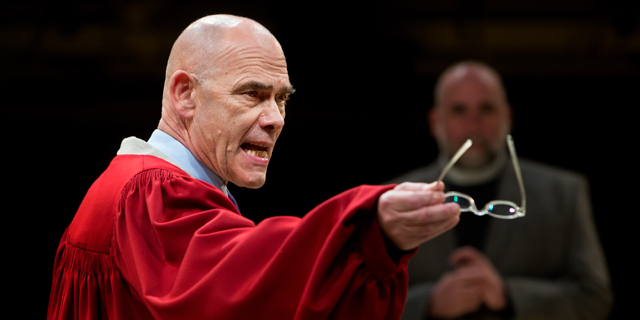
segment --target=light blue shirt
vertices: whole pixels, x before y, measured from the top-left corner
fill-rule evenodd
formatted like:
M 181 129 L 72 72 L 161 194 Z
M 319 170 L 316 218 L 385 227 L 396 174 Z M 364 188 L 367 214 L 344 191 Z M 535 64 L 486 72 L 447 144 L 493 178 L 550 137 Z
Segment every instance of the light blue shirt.
M 163 131 L 156 129 L 152 134 L 147 143 L 159 150 L 177 163 L 180 167 L 188 172 L 195 178 L 208 183 L 218 188 L 226 195 L 228 195 L 228 191 L 226 186 L 220 177 L 213 171 L 198 160 L 191 152 L 191 151 L 177 140 Z

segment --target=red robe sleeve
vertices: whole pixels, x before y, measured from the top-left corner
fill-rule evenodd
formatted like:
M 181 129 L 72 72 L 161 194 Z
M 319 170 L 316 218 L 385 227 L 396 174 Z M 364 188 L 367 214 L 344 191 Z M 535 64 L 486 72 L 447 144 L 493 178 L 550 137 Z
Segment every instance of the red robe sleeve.
M 166 170 L 148 170 L 138 175 L 124 188 L 114 223 L 114 261 L 124 279 L 154 317 L 163 319 L 399 319 L 404 305 L 408 283 L 406 267 L 410 254 L 402 255 L 396 262 L 389 257 L 375 215 L 377 197 L 391 187 L 362 186 L 345 191 L 321 204 L 302 218 L 283 216 L 266 219 L 257 225 L 239 214 L 229 199 L 218 189 L 198 180 Z M 277 212 L 278 201 L 265 204 L 265 210 Z

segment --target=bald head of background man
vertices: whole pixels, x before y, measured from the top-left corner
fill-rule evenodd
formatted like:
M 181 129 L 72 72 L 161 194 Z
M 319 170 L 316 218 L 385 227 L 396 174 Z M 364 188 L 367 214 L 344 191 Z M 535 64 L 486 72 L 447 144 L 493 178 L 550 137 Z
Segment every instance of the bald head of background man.
M 443 72 L 438 81 L 434 93 L 435 103 L 429 114 L 428 119 L 432 134 L 437 142 L 443 156 L 450 158 L 467 139 L 472 139 L 473 145 L 456 164 L 459 168 L 478 169 L 492 165 L 504 151 L 506 146 L 505 136 L 511 131 L 512 123 L 512 112 L 500 77 L 497 72 L 487 65 L 479 62 L 469 61 L 463 61 L 452 66 Z
M 158 128 L 175 138 L 190 150 L 198 160 L 211 169 L 226 183 L 231 182 L 241 187 L 258 188 L 265 184 L 267 167 L 272 156 L 275 144 L 284 126 L 285 104 L 294 90 L 289 80 L 286 61 L 282 48 L 273 35 L 260 24 L 250 19 L 228 15 L 212 15 L 197 20 L 184 30 L 173 46 L 167 66 L 162 105 L 162 116 Z

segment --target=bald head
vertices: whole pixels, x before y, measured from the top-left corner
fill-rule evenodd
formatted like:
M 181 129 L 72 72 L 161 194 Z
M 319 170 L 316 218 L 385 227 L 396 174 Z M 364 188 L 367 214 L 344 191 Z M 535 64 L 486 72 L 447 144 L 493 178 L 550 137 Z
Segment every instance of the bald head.
M 279 47 L 277 40 L 266 28 L 253 20 L 247 18 L 230 15 L 210 15 L 197 20 L 189 25 L 181 34 L 175 42 L 173 46 L 168 60 L 165 77 L 165 83 L 179 69 L 195 75 L 199 79 L 209 78 L 217 66 L 216 58 L 220 56 L 222 51 L 229 47 L 236 47 L 245 43 L 258 41 L 263 42 L 270 42 Z
M 224 183 L 231 182 L 239 186 L 257 188 L 264 184 L 267 166 L 277 139 L 284 125 L 285 105 L 289 95 L 294 91 L 289 81 L 286 60 L 280 44 L 266 28 L 251 19 L 228 15 L 214 15 L 202 18 L 194 22 L 183 31 L 174 44 L 167 65 L 162 107 L 162 116 L 158 128 L 173 137 L 189 149 L 198 160 L 216 173 Z
M 506 104 L 507 102 L 507 96 L 503 86 L 501 78 L 498 72 L 490 66 L 484 63 L 476 61 L 462 61 L 451 66 L 444 71 L 440 76 L 436 85 L 434 95 L 434 106 L 437 107 L 442 104 L 442 100 L 446 90 L 460 82 L 467 80 L 476 81 L 491 87 L 491 90 L 495 90 L 502 102 Z
M 434 94 L 434 107 L 430 113 L 429 120 L 431 131 L 443 153 L 450 156 L 468 139 L 472 139 L 473 145 L 459 161 L 460 166 L 473 167 L 481 167 L 488 164 L 504 150 L 506 134 L 511 130 L 511 109 L 507 101 L 506 94 L 500 76 L 494 69 L 483 63 L 472 61 L 464 61 L 451 66 L 443 72 L 437 83 Z

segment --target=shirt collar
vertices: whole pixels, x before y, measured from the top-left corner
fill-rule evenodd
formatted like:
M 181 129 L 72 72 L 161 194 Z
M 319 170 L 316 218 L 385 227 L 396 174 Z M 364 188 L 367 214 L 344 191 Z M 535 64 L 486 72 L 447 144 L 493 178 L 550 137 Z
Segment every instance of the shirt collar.
M 501 174 L 508 163 L 507 154 L 503 148 L 497 155 L 494 160 L 478 168 L 466 168 L 454 165 L 446 175 L 443 180 L 451 182 L 456 185 L 463 186 L 472 186 L 486 183 L 494 179 Z M 444 168 L 449 159 L 442 151 L 437 160 L 439 163 L 441 168 Z
M 220 189 L 226 195 L 228 195 L 228 191 L 226 186 L 220 177 L 212 170 L 199 161 L 192 153 L 192 152 L 177 140 L 168 134 L 156 128 L 152 134 L 147 143 L 159 150 L 175 161 L 178 165 L 189 173 L 195 178 L 208 183 Z

